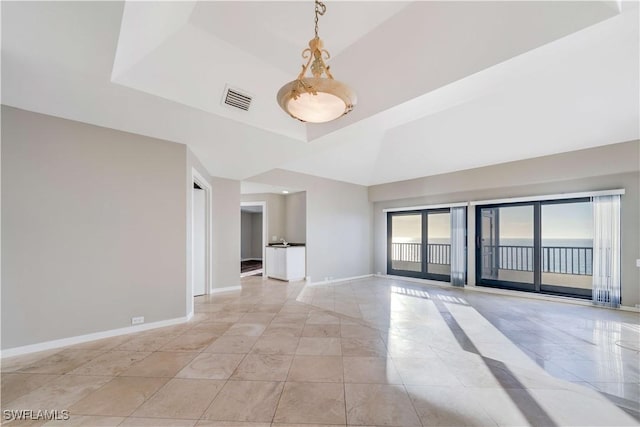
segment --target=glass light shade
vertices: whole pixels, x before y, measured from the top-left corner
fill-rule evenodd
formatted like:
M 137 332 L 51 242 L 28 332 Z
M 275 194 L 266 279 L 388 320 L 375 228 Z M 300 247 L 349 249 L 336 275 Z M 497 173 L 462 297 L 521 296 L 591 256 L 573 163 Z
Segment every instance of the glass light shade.
M 296 81 L 289 82 L 281 88 L 277 95 L 278 101 L 282 109 L 293 117 L 304 122 L 319 123 L 327 122 L 338 118 L 352 110 L 358 100 L 355 94 L 347 85 L 333 79 L 314 77 L 302 79 L 306 87 L 311 86 L 317 93 L 317 95 L 306 92 L 302 93 L 294 100 L 292 90 L 296 85 Z

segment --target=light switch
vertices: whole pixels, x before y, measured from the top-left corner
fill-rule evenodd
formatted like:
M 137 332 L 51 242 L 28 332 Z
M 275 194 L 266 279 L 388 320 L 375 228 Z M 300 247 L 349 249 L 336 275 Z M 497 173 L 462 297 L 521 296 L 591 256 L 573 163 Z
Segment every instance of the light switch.
M 640 268 L 640 259 L 637 259 L 636 262 L 636 266 Z

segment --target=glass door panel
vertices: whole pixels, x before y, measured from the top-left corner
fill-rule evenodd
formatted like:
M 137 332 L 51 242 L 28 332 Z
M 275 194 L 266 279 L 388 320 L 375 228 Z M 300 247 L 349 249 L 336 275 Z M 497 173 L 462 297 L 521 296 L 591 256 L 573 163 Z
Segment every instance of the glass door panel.
M 593 233 L 593 218 L 592 203 L 587 200 L 578 202 L 552 203 L 546 203 L 541 205 L 541 290 L 549 292 L 590 296 L 592 287 Z
M 486 207 L 481 208 L 479 214 L 480 237 L 479 242 L 479 266 L 481 283 L 509 287 L 534 290 L 534 205 L 518 205 L 516 206 Z
M 435 211 L 427 212 L 427 271 L 428 275 L 439 276 L 445 276 L 448 281 L 451 273 L 451 219 L 449 210 L 445 211 Z
M 421 213 L 395 213 L 389 215 L 389 236 L 388 269 L 392 272 L 403 274 L 401 272 L 420 273 L 423 271 L 423 252 L 422 248 L 423 240 L 423 222 Z

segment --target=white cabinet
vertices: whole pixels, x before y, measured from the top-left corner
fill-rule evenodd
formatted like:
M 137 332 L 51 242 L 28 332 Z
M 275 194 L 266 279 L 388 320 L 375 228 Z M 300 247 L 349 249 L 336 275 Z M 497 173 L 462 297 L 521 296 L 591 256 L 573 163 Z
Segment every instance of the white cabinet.
M 276 247 L 268 246 L 266 252 L 266 262 L 267 276 L 272 278 L 289 281 L 301 280 L 305 278 L 306 248 L 302 246 Z

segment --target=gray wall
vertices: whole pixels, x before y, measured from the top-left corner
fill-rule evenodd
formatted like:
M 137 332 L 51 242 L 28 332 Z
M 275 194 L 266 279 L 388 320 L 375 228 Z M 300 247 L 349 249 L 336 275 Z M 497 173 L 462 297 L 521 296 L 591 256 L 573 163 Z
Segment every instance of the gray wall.
M 529 196 L 624 188 L 627 192 L 622 198 L 622 305 L 631 306 L 640 303 L 640 271 L 635 265 L 635 260 L 640 258 L 640 142 L 634 141 L 625 143 L 502 164 L 452 173 L 369 187 L 369 197 L 374 202 L 374 272 L 386 272 L 386 217 L 382 210 L 386 208 L 424 205 Z M 475 253 L 475 223 L 472 207 L 469 211 L 469 253 Z M 470 285 L 475 283 L 475 267 L 471 256 L 468 268 Z
M 241 259 L 262 258 L 262 213 L 251 212 L 241 211 Z
M 251 181 L 284 187 L 300 188 L 306 190 L 306 222 L 307 274 L 314 283 L 329 278 L 337 279 L 370 274 L 372 263 L 371 226 L 372 222 L 371 205 L 368 200 L 367 187 L 293 172 L 277 169 L 248 179 Z
M 185 209 L 187 203 L 186 146 L 43 115 L 2 106 L 2 349 L 129 326 L 132 316 L 144 316 L 146 323 L 185 316 L 186 296 L 185 292 L 187 227 Z
M 251 258 L 257 258 L 262 259 L 263 255 L 263 213 L 253 213 L 252 216 L 252 241 Z
M 253 226 L 252 215 L 250 212 L 241 212 L 241 259 L 246 259 L 251 257 L 252 243 Z
M 306 191 L 285 195 L 285 234 L 287 241 L 295 243 L 306 243 Z
M 286 231 L 286 213 L 285 196 L 280 194 L 266 193 L 258 193 L 254 194 L 245 194 L 241 195 L 241 202 L 266 202 L 267 228 L 267 243 L 275 241 L 271 237 L 276 236 L 276 242 L 285 237 Z
M 240 285 L 240 261 L 241 243 L 240 220 L 240 181 L 213 177 L 211 181 L 213 195 L 212 200 L 213 209 L 212 222 L 212 250 L 213 254 L 212 273 L 213 288 L 222 288 Z

